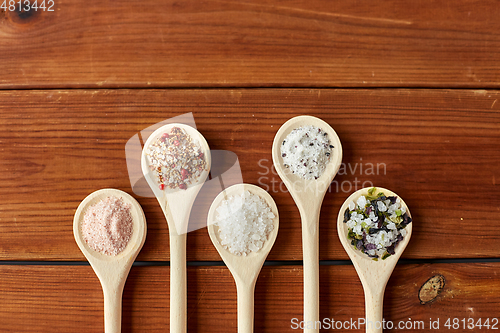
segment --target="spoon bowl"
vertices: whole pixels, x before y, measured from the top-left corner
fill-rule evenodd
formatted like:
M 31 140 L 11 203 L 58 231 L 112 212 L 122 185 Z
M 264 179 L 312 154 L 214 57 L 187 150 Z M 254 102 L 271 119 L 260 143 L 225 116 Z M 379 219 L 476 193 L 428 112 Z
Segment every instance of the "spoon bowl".
M 130 195 L 122 191 L 115 189 L 102 189 L 92 193 L 81 202 L 75 213 L 73 224 L 73 231 L 76 243 L 91 265 L 101 283 L 104 295 L 105 327 L 105 333 L 117 333 L 121 332 L 121 318 L 122 298 L 123 290 L 127 276 L 134 261 L 141 249 L 145 241 L 146 235 L 146 220 L 142 209 L 138 202 Z M 87 244 L 82 235 L 82 224 L 85 213 L 92 206 L 104 199 L 111 196 L 121 198 L 126 203 L 131 204 L 131 213 L 133 224 L 133 232 L 131 238 L 123 251 L 116 256 L 106 255 L 94 250 Z
M 318 118 L 311 116 L 297 116 L 284 123 L 277 132 L 273 142 L 272 153 L 273 163 L 278 174 L 287 187 L 296 203 L 300 207 L 312 203 L 321 206 L 323 198 L 327 190 L 340 167 L 343 155 L 341 142 L 338 136 L 332 127 L 324 121 Z M 332 152 L 330 159 L 323 173 L 318 179 L 312 180 L 308 180 L 290 172 L 290 169 L 285 167 L 283 161 L 280 151 L 282 143 L 292 130 L 304 126 L 312 126 L 320 128 L 327 133 L 330 141 L 330 145 L 333 145 Z
M 200 190 L 208 176 L 211 164 L 211 156 L 208 144 L 204 137 L 193 127 L 183 124 L 174 123 L 165 125 L 155 130 L 145 142 L 141 158 L 141 165 L 144 176 L 158 201 L 167 221 L 169 229 L 170 257 L 170 332 L 175 333 L 187 332 L 187 302 L 186 269 L 186 242 L 189 218 L 193 204 Z M 201 173 L 198 179 L 192 184 L 188 185 L 186 189 L 160 189 L 159 185 L 149 167 L 149 161 L 146 153 L 150 146 L 160 137 L 165 133 L 169 133 L 174 126 L 183 129 L 200 147 L 206 162 L 206 167 Z
M 233 276 L 237 287 L 238 309 L 238 333 L 248 333 L 253 332 L 254 310 L 254 293 L 256 281 L 260 271 L 276 239 L 279 225 L 279 219 L 277 206 L 271 196 L 264 190 L 258 186 L 247 184 L 238 184 L 230 187 L 221 192 L 214 200 L 209 211 L 207 221 L 209 235 L 214 245 L 221 257 Z M 245 256 L 238 256 L 233 254 L 222 246 L 219 236 L 219 227 L 213 224 L 216 219 L 216 209 L 220 206 L 221 202 L 231 196 L 237 195 L 241 195 L 244 191 L 248 191 L 253 194 L 257 195 L 266 202 L 275 216 L 273 223 L 274 228 L 268 236 L 261 249 L 256 252 L 252 252 Z
M 210 171 L 211 161 L 210 149 L 206 140 L 196 129 L 188 125 L 175 123 L 162 126 L 154 131 L 145 142 L 141 158 L 141 166 L 145 179 L 152 190 L 162 209 L 167 220 L 170 234 L 174 233 L 178 235 L 186 234 L 188 221 L 192 206 L 197 195 L 208 176 Z M 195 183 L 188 185 L 187 190 L 165 188 L 164 190 L 160 189 L 154 175 L 149 168 L 149 163 L 146 152 L 150 145 L 165 133 L 170 132 L 173 127 L 181 128 L 200 146 L 205 158 L 207 167 L 201 173 L 198 179 Z
M 369 188 L 364 188 L 355 192 L 346 199 L 339 212 L 337 224 L 337 228 L 340 240 L 345 250 L 353 263 L 364 289 L 365 295 L 365 301 L 366 323 L 372 323 L 372 325 L 366 325 L 366 332 L 375 333 L 382 332 L 383 308 L 383 301 L 385 289 L 388 281 L 401 255 L 405 249 L 411 237 L 412 231 L 412 222 L 405 227 L 406 233 L 405 237 L 395 246 L 395 254 L 390 256 L 384 260 L 375 261 L 367 255 L 354 248 L 348 238 L 348 227 L 344 220 L 344 213 L 351 202 L 355 202 L 363 195 L 368 195 Z M 411 217 L 410 211 L 402 199 L 393 192 L 384 188 L 377 187 L 377 192 L 382 192 L 387 196 L 397 196 L 401 201 L 401 205 L 405 207 L 408 214 Z
M 274 167 L 293 198 L 299 210 L 302 226 L 302 233 L 304 272 L 304 321 L 314 323 L 319 321 L 319 215 L 324 196 L 340 167 L 342 159 L 342 147 L 339 137 L 329 124 L 318 118 L 310 116 L 297 116 L 284 123 L 278 131 L 274 139 L 272 150 L 272 155 Z M 287 136 L 292 130 L 304 126 L 314 126 L 320 128 L 327 133 L 330 143 L 333 147 L 329 162 L 321 176 L 313 180 L 307 180 L 290 172 L 284 165 L 280 150 L 283 142 Z M 306 329 L 307 332 L 318 332 L 318 329 Z

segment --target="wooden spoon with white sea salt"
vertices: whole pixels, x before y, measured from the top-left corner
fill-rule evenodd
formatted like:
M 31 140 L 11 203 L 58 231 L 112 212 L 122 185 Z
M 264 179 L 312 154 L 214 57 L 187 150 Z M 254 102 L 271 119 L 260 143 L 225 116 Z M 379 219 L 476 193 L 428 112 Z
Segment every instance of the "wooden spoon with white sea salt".
M 363 286 L 365 294 L 365 307 L 366 321 L 365 325 L 367 333 L 379 333 L 383 331 L 383 299 L 386 286 L 399 258 L 405 249 L 410 239 L 412 232 L 411 215 L 404 201 L 393 192 L 383 188 L 364 188 L 355 192 L 346 199 L 339 212 L 337 224 L 337 228 L 340 240 L 345 250 L 351 259 Z
M 289 191 L 299 210 L 302 224 L 303 261 L 304 279 L 304 322 L 313 324 L 319 321 L 319 215 L 324 196 L 340 167 L 342 156 L 342 148 L 339 137 L 329 124 L 320 119 L 310 116 L 299 116 L 286 121 L 277 132 L 273 142 L 272 153 L 274 167 Z M 305 328 L 306 332 L 318 332 L 319 329 Z
M 254 321 L 254 291 L 257 278 L 266 258 L 274 243 L 278 233 L 279 221 L 277 206 L 271 196 L 261 188 L 251 184 L 237 184 L 226 189 L 215 198 L 210 208 L 207 219 L 208 227 L 208 232 L 213 243 L 235 280 L 237 292 L 238 333 L 253 333 Z
M 154 131 L 145 142 L 141 159 L 141 167 L 146 180 L 156 197 L 162 209 L 167 221 L 169 229 L 170 253 L 170 333 L 182 333 L 187 331 L 186 242 L 189 218 L 193 204 L 197 195 L 208 176 L 211 163 L 210 149 L 204 137 L 195 128 L 182 124 L 167 124 Z
M 101 282 L 104 296 L 104 317 L 106 333 L 121 333 L 122 294 L 126 279 L 133 263 L 145 241 L 146 235 L 146 220 L 142 208 L 134 198 L 125 192 L 115 189 L 103 189 L 92 193 L 81 202 L 75 213 L 73 225 L 73 231 L 76 242 L 87 259 Z

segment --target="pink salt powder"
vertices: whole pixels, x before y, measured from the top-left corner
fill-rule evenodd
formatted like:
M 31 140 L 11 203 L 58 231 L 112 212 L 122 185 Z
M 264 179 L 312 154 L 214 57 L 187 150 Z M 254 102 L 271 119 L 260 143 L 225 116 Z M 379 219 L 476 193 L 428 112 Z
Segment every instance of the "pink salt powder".
M 131 205 L 124 202 L 122 198 L 111 196 L 105 198 L 89 208 L 85 213 L 82 225 L 82 234 L 84 239 L 91 248 L 101 253 L 108 255 L 116 255 L 122 252 L 127 245 L 132 235 L 133 229 L 133 223 L 131 213 Z

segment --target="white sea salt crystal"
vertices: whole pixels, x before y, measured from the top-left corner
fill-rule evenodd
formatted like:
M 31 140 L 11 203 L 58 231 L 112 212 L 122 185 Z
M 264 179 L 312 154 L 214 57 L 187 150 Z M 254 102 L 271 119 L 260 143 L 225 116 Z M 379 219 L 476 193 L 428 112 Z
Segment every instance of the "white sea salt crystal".
M 228 251 L 236 255 L 241 255 L 245 256 L 251 252 L 256 252 L 261 249 L 270 232 L 274 229 L 273 222 L 275 216 L 268 204 L 260 197 L 248 191 L 244 191 L 241 195 L 235 195 L 230 197 L 226 200 L 222 201 L 220 206 L 216 210 L 216 217 L 214 223 L 219 229 L 219 237 L 221 241 L 221 245 L 226 245 Z
M 377 203 L 377 207 L 379 211 L 383 212 L 387 210 L 387 208 L 386 206 L 383 202 L 379 201 Z
M 260 249 L 255 245 L 253 244 L 255 243 L 249 243 L 248 247 L 251 251 L 256 252 Z
M 363 196 L 359 196 L 361 197 L 357 200 L 357 204 L 361 209 L 365 208 L 365 207 L 367 203 L 366 198 Z
M 374 224 L 372 219 L 371 218 L 367 218 L 363 221 L 367 224 L 366 225 L 370 227 Z
M 347 225 L 349 229 L 350 228 L 352 229 L 356 224 L 356 222 L 354 220 L 350 219 L 351 220 L 347 221 Z

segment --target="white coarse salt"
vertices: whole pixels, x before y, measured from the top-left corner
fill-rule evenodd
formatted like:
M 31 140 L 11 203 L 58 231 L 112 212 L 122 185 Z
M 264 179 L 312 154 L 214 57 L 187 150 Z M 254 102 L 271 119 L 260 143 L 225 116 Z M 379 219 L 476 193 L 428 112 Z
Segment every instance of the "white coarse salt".
M 122 198 L 111 196 L 103 199 L 96 204 L 88 208 L 84 215 L 83 221 L 81 227 L 82 236 L 86 243 L 94 250 L 103 254 L 116 256 L 125 249 L 133 233 L 133 222 L 131 212 L 131 205 L 124 202 Z
M 219 237 L 221 245 L 231 253 L 240 256 L 245 256 L 253 252 L 259 251 L 263 246 L 269 235 L 274 229 L 273 223 L 275 216 L 268 204 L 259 196 L 248 191 L 244 191 L 241 195 L 234 195 L 221 202 L 220 206 L 216 210 L 216 216 L 214 224 L 219 230 Z
M 360 209 L 364 209 L 367 203 L 366 197 L 362 196 L 357 200 L 357 205 L 358 205 Z
M 379 201 L 377 203 L 377 208 L 382 212 L 387 211 L 387 207 L 383 202 Z
M 330 156 L 334 147 L 330 143 L 327 133 L 320 128 L 312 126 L 303 126 L 292 130 L 281 144 L 280 151 L 284 166 L 290 169 L 291 172 L 307 180 L 316 179 L 322 175 L 327 165 L 330 160 Z

